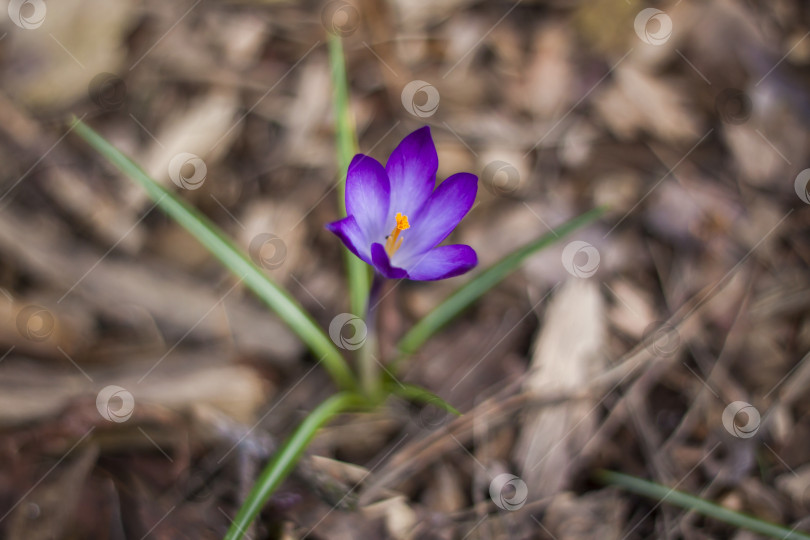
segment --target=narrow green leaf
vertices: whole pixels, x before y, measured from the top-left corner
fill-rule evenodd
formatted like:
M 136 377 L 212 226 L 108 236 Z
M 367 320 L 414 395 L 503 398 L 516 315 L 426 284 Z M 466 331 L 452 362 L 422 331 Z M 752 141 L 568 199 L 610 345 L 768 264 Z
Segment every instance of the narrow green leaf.
M 438 407 L 448 412 L 457 416 L 463 415 L 457 409 L 437 395 L 419 386 L 408 384 L 404 384 L 393 381 L 387 385 L 387 389 L 392 393 L 410 401 Z
M 599 470 L 596 474 L 597 479 L 603 483 L 615 485 L 632 492 L 654 499 L 697 512 L 704 515 L 738 527 L 744 528 L 763 535 L 786 540 L 810 540 L 810 535 L 728 509 L 711 502 L 665 486 L 636 477 L 616 472 L 604 470 Z
M 554 243 L 573 231 L 592 222 L 603 214 L 605 208 L 596 208 L 568 221 L 551 232 L 520 248 L 480 273 L 452 294 L 427 315 L 415 324 L 398 343 L 398 349 L 403 357 L 413 353 L 441 328 L 489 290 L 518 268 L 529 256 Z
M 238 277 L 292 329 L 322 362 L 338 385 L 350 389 L 356 388 L 356 381 L 343 357 L 334 344 L 297 301 L 268 277 L 226 237 L 222 231 L 206 217 L 152 179 L 135 163 L 88 126 L 79 120 L 74 120 L 75 132 L 124 174 L 142 186 L 161 209 L 189 232 L 225 266 Z
M 341 217 L 346 216 L 345 201 L 345 183 L 347 171 L 353 157 L 357 152 L 357 144 L 354 124 L 349 105 L 349 98 L 345 59 L 341 38 L 331 33 L 328 39 L 329 56 L 334 96 L 336 138 L 338 167 L 340 176 L 338 187 L 339 208 Z M 365 317 L 370 282 L 368 266 L 345 247 L 343 250 L 347 273 L 349 279 L 350 307 L 351 312 L 360 317 Z
M 353 392 L 342 392 L 329 398 L 311 412 L 304 421 L 276 453 L 264 469 L 235 517 L 224 540 L 240 540 L 267 500 L 294 468 L 318 429 L 338 414 L 356 408 L 363 408 L 366 403 L 365 398 Z

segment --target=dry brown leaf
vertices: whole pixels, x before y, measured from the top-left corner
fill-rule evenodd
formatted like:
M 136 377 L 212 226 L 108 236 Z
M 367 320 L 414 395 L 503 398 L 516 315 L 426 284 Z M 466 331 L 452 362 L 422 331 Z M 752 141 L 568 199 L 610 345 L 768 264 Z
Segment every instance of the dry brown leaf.
M 567 492 L 557 495 L 551 503 L 543 520 L 545 526 L 557 540 L 587 540 L 595 538 L 606 540 L 622 538 L 623 534 L 625 505 L 614 489 L 606 489 L 581 496 L 577 496 Z
M 239 241 L 242 246 L 268 275 L 278 282 L 296 287 L 301 287 L 290 280 L 296 271 L 300 269 L 301 262 L 307 260 L 307 226 L 301 219 L 306 215 L 307 210 L 290 201 L 264 199 L 249 204 L 245 209 L 243 218 L 244 230 L 239 231 Z
M 650 297 L 646 292 L 632 282 L 625 280 L 617 280 L 607 285 L 615 301 L 609 312 L 610 320 L 617 328 L 636 339 L 641 339 L 644 333 L 655 320 L 655 315 Z
M 418 516 L 410 506 L 406 497 L 401 495 L 395 496 L 367 506 L 362 509 L 363 514 L 372 519 L 380 517 L 384 518 L 386 527 L 391 538 L 398 540 L 409 540 L 414 537 L 413 531 L 418 523 Z
M 81 449 L 76 457 L 65 462 L 60 462 L 34 485 L 31 492 L 25 494 L 24 503 L 18 505 L 9 516 L 9 525 L 6 531 L 8 540 L 48 540 L 65 537 L 66 528 L 72 520 L 80 499 L 77 495 L 82 492 L 83 487 L 98 458 L 99 450 L 95 444 Z
M 164 358 L 159 355 L 137 361 L 119 359 L 115 370 L 84 365 L 83 371 L 47 368 L 12 355 L 3 362 L 0 383 L 0 425 L 10 425 L 39 420 L 58 413 L 70 402 L 89 397 L 94 401 L 101 390 L 110 385 L 122 387 L 134 397 L 133 421 L 137 422 L 139 409 L 166 409 L 181 413 L 190 413 L 193 409 L 205 406 L 222 412 L 235 420 L 246 423 L 252 421 L 257 408 L 267 399 L 271 387 L 246 366 L 224 364 L 222 351 L 208 349 L 203 352 L 176 352 Z
M 118 72 L 125 57 L 124 37 L 135 20 L 133 16 L 134 4 L 101 0 L 65 0 L 48 3 L 42 26 L 31 30 L 23 30 L 12 23 L 9 17 L 0 17 L 3 22 L 0 33 L 10 41 L 9 57 L 15 60 L 4 75 L 4 83 L 10 86 L 14 98 L 30 107 L 48 109 L 63 107 L 88 96 L 89 85 L 96 76 L 105 72 Z M 33 4 L 19 2 L 20 10 L 25 6 L 30 10 Z
M 0 217 L 0 252 L 21 262 L 33 273 L 61 290 L 70 292 L 64 296 L 77 296 L 114 320 L 129 317 L 122 307 L 130 305 L 141 306 L 157 319 L 188 335 L 189 329 L 210 336 L 232 336 L 244 350 L 270 352 L 275 360 L 292 360 L 302 348 L 299 341 L 266 310 L 226 294 L 229 285 L 220 291 L 161 265 L 134 265 L 129 261 L 108 257 L 85 244 L 75 243 L 64 236 L 54 219 L 24 220 L 18 213 L 7 210 Z
M 667 142 L 693 141 L 701 135 L 697 119 L 691 114 L 688 101 L 676 82 L 644 72 L 637 67 L 627 63 L 622 63 L 612 72 L 615 83 L 600 93 L 594 100 L 595 108 L 614 134 L 623 139 L 630 139 L 646 131 Z
M 525 107 L 541 118 L 560 117 L 571 104 L 572 91 L 573 68 L 570 61 L 572 37 L 569 26 L 559 23 L 540 29 L 535 35 L 532 59 L 526 69 L 526 78 L 523 85 L 518 87 L 519 93 Z
M 542 330 L 536 340 L 531 365 L 524 384 L 525 391 L 541 396 L 550 391 L 576 390 L 587 385 L 605 369 L 602 351 L 605 339 L 605 317 L 603 301 L 597 284 L 592 281 L 571 279 L 558 291 L 547 309 Z M 570 470 L 578 451 L 594 432 L 597 417 L 594 413 L 594 404 L 588 401 L 545 407 L 527 415 L 522 424 L 515 456 L 521 465 L 521 477 L 529 487 L 530 496 L 536 498 L 557 493 L 566 487 Z
M 240 132 L 242 125 L 238 120 L 239 101 L 235 92 L 231 90 L 215 90 L 200 98 L 190 102 L 186 108 L 162 120 L 161 125 L 151 131 L 155 136 L 141 161 L 145 170 L 152 178 L 167 185 L 171 185 L 172 181 L 169 174 L 169 166 L 173 159 L 180 154 L 189 153 L 201 158 L 205 164 L 208 174 L 202 182 L 226 182 L 226 178 L 213 178 L 210 174 L 212 167 L 228 149 L 231 143 Z M 147 196 L 140 186 L 129 184 L 131 196 L 135 201 L 145 202 Z M 193 175 L 196 170 L 182 173 Z

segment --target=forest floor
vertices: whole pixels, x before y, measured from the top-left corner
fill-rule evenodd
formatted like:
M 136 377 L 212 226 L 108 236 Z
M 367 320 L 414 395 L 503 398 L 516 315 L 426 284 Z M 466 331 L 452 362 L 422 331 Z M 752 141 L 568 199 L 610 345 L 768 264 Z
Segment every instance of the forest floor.
M 335 315 L 349 310 L 340 242 L 323 227 L 339 215 L 327 30 L 343 34 L 359 150 L 384 162 L 397 143 L 412 130 L 430 124 L 440 160 L 438 178 L 464 170 L 480 176 L 478 202 L 450 239 L 475 247 L 482 269 L 569 219 L 603 204 L 610 209 L 600 220 L 540 252 L 427 343 L 407 364 L 401 377 L 433 391 L 465 413 L 459 418 L 393 400 L 378 413 L 342 416 L 319 433 L 307 455 L 248 532 L 251 538 L 412 539 L 758 538 L 722 522 L 604 485 L 593 476 L 601 468 L 642 477 L 798 531 L 810 532 L 810 194 L 810 93 L 810 9 L 798 0 L 757 3 L 685 0 L 651 8 L 632 0 L 489 2 L 450 0 L 334 3 L 49 1 L 42 21 L 32 0 L 21 17 L 0 20 L 0 536 L 11 539 L 221 538 L 263 465 L 286 435 L 333 390 L 327 376 L 293 334 L 192 238 L 76 136 L 64 120 L 74 113 L 224 229 L 246 251 L 260 234 L 278 239 L 265 269 L 327 328 Z M 474 273 L 444 281 L 398 283 L 382 305 L 380 325 L 383 350 Z M 182 152 L 199 156 L 206 172 L 193 189 L 178 189 L 169 178 L 168 165 Z

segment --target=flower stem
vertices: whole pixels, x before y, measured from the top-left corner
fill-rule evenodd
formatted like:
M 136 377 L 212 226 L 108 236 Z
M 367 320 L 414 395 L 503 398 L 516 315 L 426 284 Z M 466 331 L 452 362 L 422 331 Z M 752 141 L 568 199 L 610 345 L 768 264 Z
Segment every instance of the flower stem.
M 277 452 L 262 472 L 256 483 L 240 509 L 225 537 L 225 540 L 240 540 L 270 496 L 293 469 L 319 428 L 338 414 L 354 408 L 360 408 L 366 405 L 366 400 L 355 392 L 342 392 L 334 395 L 322 403 L 311 413 Z
M 375 272 L 369 293 L 365 321 L 367 328 L 366 340 L 361 348 L 358 363 L 360 383 L 367 396 L 372 402 L 377 403 L 382 399 L 383 383 L 380 372 L 380 365 L 378 360 L 379 352 L 377 309 L 385 280 Z

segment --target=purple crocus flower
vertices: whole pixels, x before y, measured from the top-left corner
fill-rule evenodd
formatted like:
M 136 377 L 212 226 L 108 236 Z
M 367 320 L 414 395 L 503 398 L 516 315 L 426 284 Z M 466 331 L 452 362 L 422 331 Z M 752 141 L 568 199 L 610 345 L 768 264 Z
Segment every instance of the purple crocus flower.
M 360 154 L 354 157 L 348 169 L 345 194 L 347 218 L 327 224 L 327 229 L 337 235 L 351 252 L 370 265 L 383 277 L 395 279 L 404 278 L 423 281 L 444 279 L 466 273 L 478 263 L 475 251 L 467 245 L 446 245 L 437 247 L 452 231 L 472 207 L 477 191 L 477 176 L 467 173 L 457 173 L 448 178 L 434 190 L 439 159 L 428 127 L 424 126 L 405 137 L 390 156 L 385 168 L 373 158 Z

